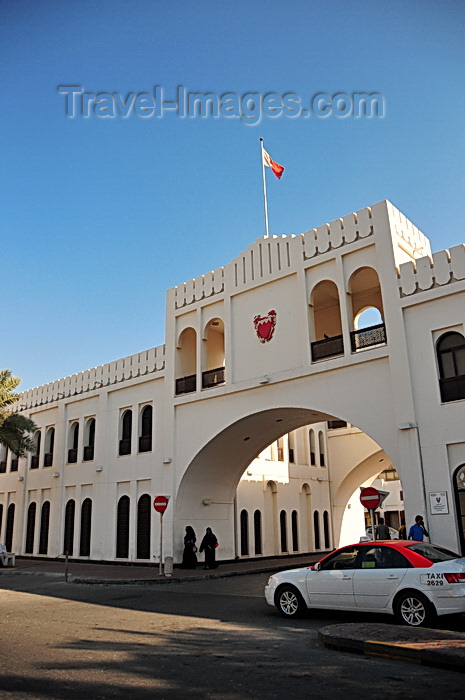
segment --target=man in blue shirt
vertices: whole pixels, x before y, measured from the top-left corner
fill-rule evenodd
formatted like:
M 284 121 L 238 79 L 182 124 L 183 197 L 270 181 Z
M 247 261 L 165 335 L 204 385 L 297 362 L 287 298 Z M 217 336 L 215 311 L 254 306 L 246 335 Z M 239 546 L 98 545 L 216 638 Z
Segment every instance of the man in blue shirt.
M 415 524 L 410 527 L 408 538 L 410 540 L 419 541 L 423 541 L 425 535 L 429 538 L 429 534 L 424 525 L 423 519 L 421 515 L 417 515 L 415 518 Z

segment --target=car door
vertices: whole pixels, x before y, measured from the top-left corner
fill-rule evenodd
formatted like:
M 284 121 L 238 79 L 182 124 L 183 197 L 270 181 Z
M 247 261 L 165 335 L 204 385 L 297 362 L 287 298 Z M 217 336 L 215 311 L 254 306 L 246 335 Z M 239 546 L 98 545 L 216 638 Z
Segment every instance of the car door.
M 321 563 L 319 570 L 310 571 L 306 579 L 306 584 L 310 605 L 314 607 L 355 608 L 355 602 L 353 588 L 353 579 L 357 564 L 359 552 L 359 546 L 351 546 L 342 549 Z
M 355 602 L 358 608 L 376 610 L 386 608 L 406 574 L 407 570 L 411 565 L 401 552 L 389 546 L 375 545 L 365 545 L 360 548 L 359 568 L 355 571 L 353 585 Z

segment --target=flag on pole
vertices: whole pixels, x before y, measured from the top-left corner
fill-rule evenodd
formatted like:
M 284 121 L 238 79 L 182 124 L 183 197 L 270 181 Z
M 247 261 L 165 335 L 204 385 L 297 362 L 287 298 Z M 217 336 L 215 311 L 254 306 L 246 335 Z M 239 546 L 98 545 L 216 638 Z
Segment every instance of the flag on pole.
M 262 152 L 263 154 L 263 161 L 264 165 L 272 169 L 273 172 L 278 179 L 280 179 L 283 173 L 285 168 L 281 165 L 272 160 L 270 156 L 267 151 L 263 148 Z

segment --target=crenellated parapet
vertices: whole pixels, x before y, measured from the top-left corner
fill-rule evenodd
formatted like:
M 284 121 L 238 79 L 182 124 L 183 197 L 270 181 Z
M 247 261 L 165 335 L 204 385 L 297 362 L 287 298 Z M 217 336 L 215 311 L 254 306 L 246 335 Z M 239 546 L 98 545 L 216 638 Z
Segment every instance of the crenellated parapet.
M 174 290 L 175 308 L 178 309 L 195 302 L 207 298 L 224 291 L 224 268 L 222 267 L 210 272 L 175 287 Z
M 398 271 L 398 282 L 401 297 L 409 296 L 426 290 L 451 284 L 465 280 L 465 245 L 461 244 L 448 249 L 400 265 Z
M 396 245 L 403 249 L 411 258 L 419 258 L 431 255 L 431 248 L 429 239 L 399 210 L 391 203 L 391 202 L 387 202 L 389 213 L 391 229 L 393 236 Z
M 98 390 L 103 387 L 164 370 L 165 366 L 165 344 L 150 349 L 55 381 L 29 390 L 21 394 L 19 402 L 13 407 L 16 411 L 29 409 L 78 395 Z

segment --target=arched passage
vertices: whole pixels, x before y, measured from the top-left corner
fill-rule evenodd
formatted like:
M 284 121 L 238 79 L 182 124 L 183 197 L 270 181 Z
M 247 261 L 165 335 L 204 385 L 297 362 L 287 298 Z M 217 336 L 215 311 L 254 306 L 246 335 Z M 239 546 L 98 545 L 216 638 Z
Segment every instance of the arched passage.
M 281 437 L 304 426 L 334 419 L 334 417 L 308 408 L 287 408 L 271 409 L 244 417 L 234 423 L 214 437 L 198 452 L 184 473 L 180 482 L 176 498 L 176 520 L 182 524 L 192 524 L 197 532 L 211 526 L 221 542 L 220 559 L 231 559 L 235 557 L 234 542 L 238 542 L 237 526 L 239 513 L 235 513 L 235 498 L 238 484 L 244 472 L 258 454 Z M 352 493 L 366 478 L 377 475 L 382 470 L 376 457 L 371 457 L 372 461 L 367 468 L 367 477 L 361 469 L 354 477 L 354 484 L 340 490 L 333 504 L 334 492 L 329 501 L 322 502 L 320 506 L 311 503 L 311 489 L 303 474 L 296 502 L 287 512 L 291 515 L 292 509 L 297 508 L 299 527 L 302 533 L 302 540 L 299 546 L 300 551 L 313 551 L 315 538 L 312 508 L 320 508 L 322 518 L 324 511 L 328 511 L 326 541 L 334 539 L 333 547 L 337 545 L 343 512 Z M 250 513 L 260 508 L 263 525 L 263 556 L 277 555 L 282 551 L 280 516 L 283 507 L 278 501 L 276 481 L 272 478 L 263 481 L 263 492 L 260 500 L 250 505 Z M 327 483 L 328 490 L 331 483 L 336 490 L 348 474 L 330 476 L 329 454 L 323 459 L 318 459 L 313 467 L 307 463 L 306 469 L 320 469 L 322 475 L 318 481 Z M 180 556 L 182 545 L 180 533 L 175 533 L 175 561 Z M 378 445 L 365 435 L 373 455 L 384 454 Z M 322 519 L 320 538 L 322 548 L 325 540 Z M 325 446 L 322 433 L 321 445 Z M 361 520 L 360 529 L 364 526 Z

